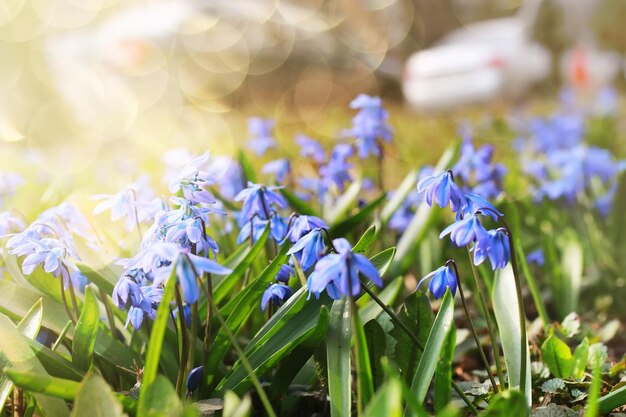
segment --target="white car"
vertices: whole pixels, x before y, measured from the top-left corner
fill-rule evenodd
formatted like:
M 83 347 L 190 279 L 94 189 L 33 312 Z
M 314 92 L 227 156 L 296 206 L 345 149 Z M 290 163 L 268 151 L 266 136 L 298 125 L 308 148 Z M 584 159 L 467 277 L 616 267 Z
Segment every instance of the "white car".
M 551 60 L 548 51 L 537 43 L 530 40 L 529 27 L 536 13 L 536 9 L 524 11 L 517 16 L 481 22 L 468 25 L 449 34 L 436 46 L 412 55 L 405 64 L 402 83 L 403 92 L 406 100 L 411 106 L 422 109 L 439 109 L 472 103 L 483 102 L 505 97 L 516 97 L 524 93 L 532 84 L 544 79 L 549 75 Z M 533 6 L 538 8 L 539 2 L 534 2 Z

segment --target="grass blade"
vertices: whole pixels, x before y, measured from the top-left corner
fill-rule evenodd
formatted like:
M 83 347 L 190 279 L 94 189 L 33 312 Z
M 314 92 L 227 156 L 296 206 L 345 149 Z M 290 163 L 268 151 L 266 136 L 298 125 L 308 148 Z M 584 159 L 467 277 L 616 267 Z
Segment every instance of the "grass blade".
M 454 305 L 453 298 L 448 289 L 443 298 L 440 309 L 434 321 L 422 355 L 413 378 L 410 390 L 419 405 L 424 402 L 430 384 L 434 375 L 437 363 L 447 335 L 453 324 L 453 319 Z M 413 415 L 410 409 L 406 407 L 404 415 L 409 416 Z
M 83 370 L 87 371 L 92 367 L 95 344 L 99 321 L 99 305 L 91 287 L 87 285 L 85 293 L 85 300 L 82 311 L 75 328 L 72 349 L 72 360 L 74 365 Z
M 331 417 L 351 416 L 351 351 L 350 347 L 351 337 L 351 314 L 350 301 L 345 297 L 334 302 L 330 312 L 330 324 L 327 339 L 327 357 L 328 389 L 330 400 Z
M 446 336 L 435 374 L 435 385 L 434 404 L 436 413 L 441 413 L 451 401 L 452 366 L 456 344 L 456 329 L 454 325 L 452 325 Z

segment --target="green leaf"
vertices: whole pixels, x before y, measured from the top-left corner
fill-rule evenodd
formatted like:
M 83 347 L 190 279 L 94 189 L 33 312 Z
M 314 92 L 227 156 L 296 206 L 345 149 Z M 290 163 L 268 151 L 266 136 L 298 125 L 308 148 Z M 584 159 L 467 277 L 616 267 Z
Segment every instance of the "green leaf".
M 481 417 L 500 417 L 504 416 L 509 417 L 527 417 L 529 414 L 529 410 L 526 404 L 526 401 L 523 395 L 517 390 L 508 390 L 501 393 L 494 397 L 485 411 L 481 413 Z
M 454 303 L 451 293 L 447 290 L 444 296 L 438 313 L 434 321 L 427 341 L 424 347 L 424 351 L 420 360 L 411 385 L 411 393 L 419 404 L 423 404 L 425 398 L 430 384 L 435 372 L 436 366 L 447 335 L 453 323 Z M 406 407 L 404 416 L 413 415 L 410 409 Z
M 352 250 L 356 253 L 364 254 L 372 245 L 375 241 L 376 235 L 376 225 L 371 225 L 365 232 L 354 246 Z
M 360 224 L 366 221 L 370 215 L 374 213 L 375 209 L 386 199 L 386 194 L 384 193 L 368 204 L 357 213 L 331 226 L 331 235 L 338 237 L 345 236 L 349 232 L 355 229 Z
M 236 335 L 240 328 L 250 316 L 256 307 L 260 303 L 261 297 L 270 282 L 272 281 L 279 271 L 281 266 L 286 262 L 287 258 L 288 245 L 283 245 L 279 253 L 257 278 L 248 286 L 242 291 L 237 294 L 221 311 L 222 314 L 230 314 L 226 320 L 226 326 Z M 224 328 L 220 328 L 211 346 L 205 367 L 208 385 L 210 385 L 213 377 L 218 366 L 227 352 L 230 345 L 230 340 Z
M 385 355 L 386 345 L 386 334 L 380 324 L 375 320 L 370 320 L 365 324 L 364 329 L 368 350 L 372 372 L 372 378 L 375 386 L 378 387 L 382 385 L 384 375 L 380 360 Z
M 72 347 L 72 358 L 73 364 L 84 371 L 88 371 L 92 367 L 94 350 L 99 321 L 99 305 L 91 287 L 87 286 L 85 292 L 85 300 L 81 314 L 76 324 Z
M 23 372 L 12 369 L 6 369 L 6 374 L 16 385 L 27 391 L 44 394 L 51 397 L 55 397 L 70 401 L 75 399 L 81 385 L 79 382 L 50 376 L 50 375 L 31 372 Z M 130 413 L 134 414 L 136 410 L 136 402 L 131 398 L 122 394 L 114 393 L 115 397 L 122 403 L 125 410 Z
M 521 325 L 518 313 L 518 301 L 516 295 L 515 279 L 510 263 L 506 268 L 497 270 L 495 274 L 492 291 L 492 303 L 496 321 L 502 343 L 502 347 L 505 359 L 509 386 L 511 388 L 519 385 L 521 368 L 521 360 L 522 354 L 526 355 L 526 380 L 525 394 L 528 401 L 528 406 L 532 405 L 531 386 L 530 353 L 528 347 L 528 343 L 524 343 L 526 347 L 525 352 L 520 352 Z
M 26 337 L 30 339 L 35 339 L 41 327 L 42 320 L 43 316 L 43 300 L 40 298 L 31 308 L 17 325 L 16 328 Z
M 391 379 L 380 388 L 372 400 L 367 406 L 364 413 L 364 417 L 379 417 L 383 416 L 388 417 L 400 417 L 402 414 L 402 388 L 398 379 Z
M 164 337 L 170 312 L 170 304 L 174 297 L 176 278 L 176 267 L 174 266 L 171 274 L 166 284 L 160 304 L 157 310 L 156 317 L 152 324 L 152 329 L 150 338 L 147 349 L 146 358 L 142 382 L 142 390 L 140 391 L 139 408 L 144 409 L 148 408 L 146 392 L 149 392 L 149 387 L 155 380 L 157 375 Z
M 426 343 L 433 324 L 434 316 L 429 302 L 426 296 L 420 291 L 416 291 L 407 297 L 398 314 L 398 318 L 416 335 L 423 347 Z M 416 367 L 419 362 L 421 357 L 421 353 L 404 331 L 398 326 L 394 324 L 394 328 L 388 334 L 396 340 L 393 358 L 405 380 L 408 384 L 412 381 Z
M 569 378 L 572 372 L 573 366 L 573 358 L 570 349 L 565 342 L 561 341 L 558 337 L 552 335 L 544 341 L 541 347 L 541 352 L 543 361 L 554 376 L 558 378 Z
M 224 409 L 221 417 L 247 417 L 251 415 L 252 411 L 252 402 L 250 396 L 246 394 L 241 400 L 234 392 L 228 391 L 224 396 Z
M 381 277 L 384 276 L 392 263 L 393 260 L 396 253 L 396 247 L 392 247 L 384 250 L 374 256 L 370 260 L 375 268 L 376 267 Z
M 331 417 L 351 416 L 351 405 L 352 401 L 351 394 L 351 351 L 350 347 L 351 335 L 351 314 L 349 301 L 345 296 L 343 298 L 334 302 L 330 312 L 330 324 L 326 343 L 327 349 L 327 358 L 328 390 L 330 401 Z
M 368 404 L 374 393 L 374 388 L 372 370 L 364 328 L 359 318 L 359 315 L 352 311 L 353 326 L 355 351 L 355 360 L 357 387 L 360 398 L 361 404 L 363 407 Z
M 94 270 L 89 266 L 84 263 L 80 262 L 76 262 L 76 266 L 79 268 L 80 272 L 86 276 L 90 282 L 94 283 L 106 293 L 108 294 L 112 294 L 114 287 L 117 282 L 118 278 L 113 272 L 110 268 L 106 267 L 99 271 Z
M 76 396 L 81 383 L 61 378 L 52 377 L 46 374 L 30 372 L 22 372 L 12 369 L 6 369 L 5 373 L 15 384 L 25 390 L 48 395 L 66 400 L 73 400 Z
M 256 177 L 256 173 L 254 168 L 245 154 L 241 149 L 238 154 L 238 159 L 241 166 L 246 179 L 248 182 L 257 183 Z
M 572 362 L 572 367 L 571 376 L 578 379 L 583 378 L 587 363 L 589 355 L 589 342 L 586 336 L 576 348 L 573 355 Z
M 597 417 L 599 414 L 599 398 L 601 389 L 602 381 L 602 371 L 601 373 L 602 364 L 597 363 L 593 370 L 592 381 L 591 387 L 589 388 L 588 395 L 587 405 L 585 410 L 584 417 Z
M 288 320 L 279 320 L 278 330 L 269 329 L 253 343 L 249 344 L 245 353 L 252 368 L 257 375 L 262 375 L 293 351 L 296 347 L 303 343 L 313 343 L 311 341 L 319 340 L 327 331 L 329 319 L 327 309 L 322 305 L 328 300 L 319 300 L 308 302 L 300 311 Z M 248 374 L 239 360 L 233 367 L 231 371 L 218 386 L 217 390 L 221 392 L 231 389 L 237 393 L 241 394 L 250 386 Z
M 74 417 L 86 416 L 103 417 L 122 417 L 127 415 L 123 413 L 123 407 L 114 394 L 106 382 L 98 375 L 94 373 L 89 373 L 81 384 L 76 396 L 71 416 Z
M 40 298 L 31 308 L 28 312 L 18 324 L 16 329 L 28 339 L 34 339 L 39 331 L 41 324 L 43 312 L 42 301 Z M 10 394 L 14 384 L 11 381 L 5 374 L 0 377 L 0 405 L 4 405 L 6 402 Z
M 335 204 L 326 211 L 327 215 L 326 216 L 329 225 L 333 226 L 339 224 L 345 215 L 356 202 L 362 186 L 362 180 L 358 179 L 350 184 L 346 191 L 338 198 Z
M 397 277 L 389 283 L 386 283 L 382 291 L 377 296 L 385 305 L 393 305 L 403 289 L 404 283 L 403 277 Z M 359 309 L 359 315 L 362 322 L 366 323 L 377 318 L 384 310 L 373 300 L 369 299 L 369 295 L 363 295 L 362 299 L 370 300 L 363 307 Z
M 290 207 L 297 213 L 302 215 L 306 215 L 315 216 L 319 217 L 319 214 L 313 209 L 312 204 L 301 199 L 295 194 L 286 188 L 281 188 L 280 191 L 287 201 Z
M 52 376 L 68 379 L 76 381 L 80 381 L 83 376 L 83 372 L 75 366 L 67 359 L 56 352 L 34 340 L 27 340 L 30 347 L 44 367 L 47 373 Z
M 145 417 L 170 416 L 172 417 L 181 416 L 183 412 L 183 406 L 171 383 L 163 375 L 157 375 L 155 380 L 148 387 L 142 386 L 141 390 L 145 392 L 146 401 L 142 403 L 138 410 L 137 417 Z
M 562 250 L 561 265 L 562 285 L 559 292 L 558 302 L 556 304 L 560 314 L 561 319 L 571 312 L 576 312 L 582 283 L 583 265 L 583 250 L 579 241 L 574 233 L 568 233 L 566 241 Z
M 264 249 L 265 244 L 268 238 L 270 231 L 268 226 L 259 239 L 256 241 L 242 261 L 234 268 L 233 272 L 217 283 L 213 290 L 213 299 L 216 305 L 220 304 L 233 292 L 233 288 L 239 283 L 241 282 L 247 270 L 258 257 Z
M 441 413 L 449 404 L 451 400 L 452 366 L 456 344 L 456 330 L 454 325 L 452 325 L 446 336 L 440 357 L 435 374 L 434 404 L 436 413 Z
M 624 385 L 612 391 L 608 394 L 600 398 L 597 403 L 598 407 L 598 411 L 600 415 L 605 415 L 617 408 L 622 406 L 626 404 L 626 385 Z
M 0 377 L 4 377 L 4 368 L 12 368 L 19 371 L 32 371 L 41 374 L 45 374 L 45 370 L 31 351 L 25 338 L 7 317 L 0 315 L 0 371 Z M 48 417 L 64 417 L 69 415 L 69 410 L 63 400 L 38 394 L 34 394 L 37 401 Z

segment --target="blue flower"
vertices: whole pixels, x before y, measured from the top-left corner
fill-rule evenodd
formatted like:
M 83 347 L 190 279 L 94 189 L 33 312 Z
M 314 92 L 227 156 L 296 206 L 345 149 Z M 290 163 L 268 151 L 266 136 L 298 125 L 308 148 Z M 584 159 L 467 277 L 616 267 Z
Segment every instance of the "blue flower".
M 544 265 L 545 261 L 543 252 L 541 249 L 537 249 L 537 250 L 530 252 L 526 257 L 527 262 L 531 264 L 535 264 L 540 266 Z
M 287 299 L 293 295 L 293 290 L 289 286 L 282 284 L 277 283 L 273 283 L 266 289 L 263 295 L 261 302 L 261 309 L 265 311 L 269 303 L 276 306 L 281 306 Z
M 467 203 L 464 194 L 455 183 L 453 178 L 452 171 L 448 170 L 436 175 L 425 178 L 418 183 L 418 191 L 425 194 L 425 198 L 428 205 L 432 206 L 434 200 L 437 204 L 442 208 L 450 204 L 453 212 L 456 212 L 466 207 Z
M 335 185 L 339 191 L 343 191 L 346 182 L 350 182 L 352 178 L 348 170 L 353 166 L 346 161 L 348 157 L 352 156 L 352 147 L 345 144 L 338 144 L 333 149 L 330 160 L 327 164 L 320 167 L 319 171 L 322 182 L 322 186 L 324 190 L 328 189 L 331 185 Z
M 24 230 L 25 226 L 24 222 L 18 217 L 14 215 L 9 211 L 0 212 L 0 238 L 10 233 L 20 232 L 20 231 Z
M 186 382 L 187 392 L 191 393 L 198 389 L 201 383 L 203 374 L 203 366 L 193 368 L 189 373 Z
M 211 168 L 209 158 L 211 153 L 207 152 L 195 158 L 187 163 L 176 176 L 172 177 L 169 182 L 169 192 L 176 193 L 180 190 L 182 190 L 184 197 L 192 203 L 195 204 L 199 203 L 212 204 L 216 203 L 214 196 L 205 188 L 216 183 L 217 181 L 210 172 Z
M 440 235 L 440 239 L 449 234 L 450 234 L 451 240 L 459 247 L 468 245 L 475 240 L 483 240 L 488 237 L 487 232 L 481 224 L 476 213 L 475 213 L 455 222 L 442 231 Z
M 256 218 L 253 218 L 242 226 L 239 234 L 237 238 L 237 243 L 240 244 L 242 243 L 252 236 L 252 242 L 256 242 L 262 235 L 269 222 L 270 228 L 270 235 L 276 242 L 280 242 L 284 240 L 287 231 L 287 227 L 282 217 L 277 214 L 273 213 L 269 221 Z
M 363 94 L 361 94 L 350 103 L 350 108 L 360 110 L 352 120 L 353 124 L 351 129 L 347 130 L 344 134 L 357 138 L 356 144 L 360 158 L 365 158 L 370 154 L 377 156 L 380 154 L 379 144 L 376 140 L 383 140 L 390 143 L 392 136 L 392 132 L 391 127 L 387 124 L 388 114 L 382 107 L 382 100 L 377 97 L 373 97 Z
M 468 132 L 465 132 L 461 149 L 460 158 L 452 169 L 464 183 L 464 191 L 472 191 L 473 193 L 483 195 L 488 198 L 495 197 L 501 193 L 503 178 L 507 170 L 502 164 L 492 164 L 493 151 L 493 147 L 489 145 L 485 145 L 476 149 L 473 144 L 472 139 Z
M 274 174 L 277 182 L 283 183 L 288 174 L 290 173 L 291 169 L 290 163 L 288 159 L 278 159 L 267 163 L 262 167 L 261 172 L 264 174 Z
M 341 238 L 333 240 L 333 245 L 337 252 L 329 254 L 324 257 L 317 262 L 315 269 L 308 278 L 307 285 L 309 292 L 315 294 L 317 298 L 322 291 L 326 290 L 331 298 L 338 299 L 343 295 L 350 296 L 355 296 L 359 294 L 361 290 L 361 286 L 359 275 L 363 275 L 370 280 L 377 286 L 382 287 L 382 281 L 377 270 L 365 256 L 352 252 L 352 248 L 347 240 Z
M 324 252 L 325 248 L 324 238 L 322 233 L 322 229 L 314 229 L 299 239 L 293 247 L 288 251 L 288 255 L 293 255 L 300 265 L 304 272 L 314 265 Z
M 280 269 L 275 278 L 276 280 L 285 284 L 287 284 L 291 276 L 293 276 L 295 272 L 294 271 L 293 267 L 288 264 L 283 264 Z
M 248 130 L 251 138 L 248 142 L 248 144 L 253 151 L 258 155 L 264 155 L 269 148 L 273 148 L 277 146 L 276 141 L 273 135 L 272 131 L 274 127 L 274 121 L 270 119 L 265 119 L 257 117 L 253 117 L 248 120 Z
M 479 195 L 472 193 L 465 193 L 467 205 L 463 210 L 457 213 L 457 220 L 461 218 L 461 212 L 465 216 L 472 215 L 478 211 L 482 214 L 490 216 L 494 221 L 498 221 L 498 217 L 504 215 L 496 209 L 491 203 L 484 198 Z
M 501 228 L 497 229 L 487 231 L 487 238 L 482 240 L 477 240 L 477 241 L 473 248 L 474 254 L 474 265 L 480 265 L 488 256 L 493 270 L 505 268 L 511 257 L 509 237 L 505 229 Z
M 325 158 L 325 153 L 324 149 L 321 144 L 315 140 L 303 135 L 296 135 L 296 141 L 300 147 L 300 155 L 303 157 L 312 159 L 315 163 L 320 163 L 324 162 Z
M 300 215 L 294 216 L 291 220 L 291 224 L 288 232 L 285 238 L 287 238 L 293 243 L 297 242 L 301 237 L 308 233 L 312 230 L 317 228 L 320 229 L 324 228 L 328 230 L 328 225 L 324 221 L 318 217 L 315 216 Z
M 455 295 L 457 287 L 457 278 L 452 268 L 447 265 L 445 265 L 423 277 L 419 282 L 417 286 L 419 288 L 424 281 L 430 278 L 429 290 L 437 300 L 438 299 L 444 296 L 447 288 L 449 288 L 452 295 Z
M 131 301 L 131 305 L 136 306 L 140 306 L 143 296 L 140 286 L 128 275 L 124 275 L 117 282 L 113 290 L 112 297 L 114 305 L 123 310 L 125 310 L 129 300 Z
M 249 182 L 247 188 L 243 190 L 235 197 L 235 201 L 243 201 L 243 205 L 240 214 L 239 219 L 240 225 L 250 220 L 252 217 L 257 216 L 261 219 L 268 220 L 272 211 L 276 208 L 285 208 L 287 204 L 286 200 L 279 194 L 273 191 L 282 187 L 266 187 L 262 185 Z

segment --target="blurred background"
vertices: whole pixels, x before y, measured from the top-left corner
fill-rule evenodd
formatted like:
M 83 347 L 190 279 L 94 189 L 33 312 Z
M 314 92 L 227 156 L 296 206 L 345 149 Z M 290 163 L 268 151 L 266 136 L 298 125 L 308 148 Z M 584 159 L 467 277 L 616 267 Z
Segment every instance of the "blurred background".
M 83 183 L 97 189 L 101 184 L 133 180 L 147 167 L 161 162 L 164 150 L 181 146 L 195 152 L 211 149 L 214 153 L 231 154 L 247 139 L 246 118 L 255 115 L 277 119 L 277 135 L 288 154 L 294 131 L 329 141 L 350 121 L 349 101 L 361 92 L 383 96 L 406 155 L 398 156 L 402 164 L 411 164 L 421 144 L 428 143 L 434 154 L 456 135 L 458 121 L 449 114 L 480 120 L 487 114 L 503 114 L 524 106 L 548 106 L 556 101 L 563 86 L 575 90 L 577 99 L 588 100 L 601 111 L 606 103 L 617 101 L 624 78 L 626 0 L 301 0 L 124 1 L 118 0 L 3 0 L 0 4 L 0 169 L 24 171 L 24 166 L 36 166 L 53 196 L 60 188 Z

